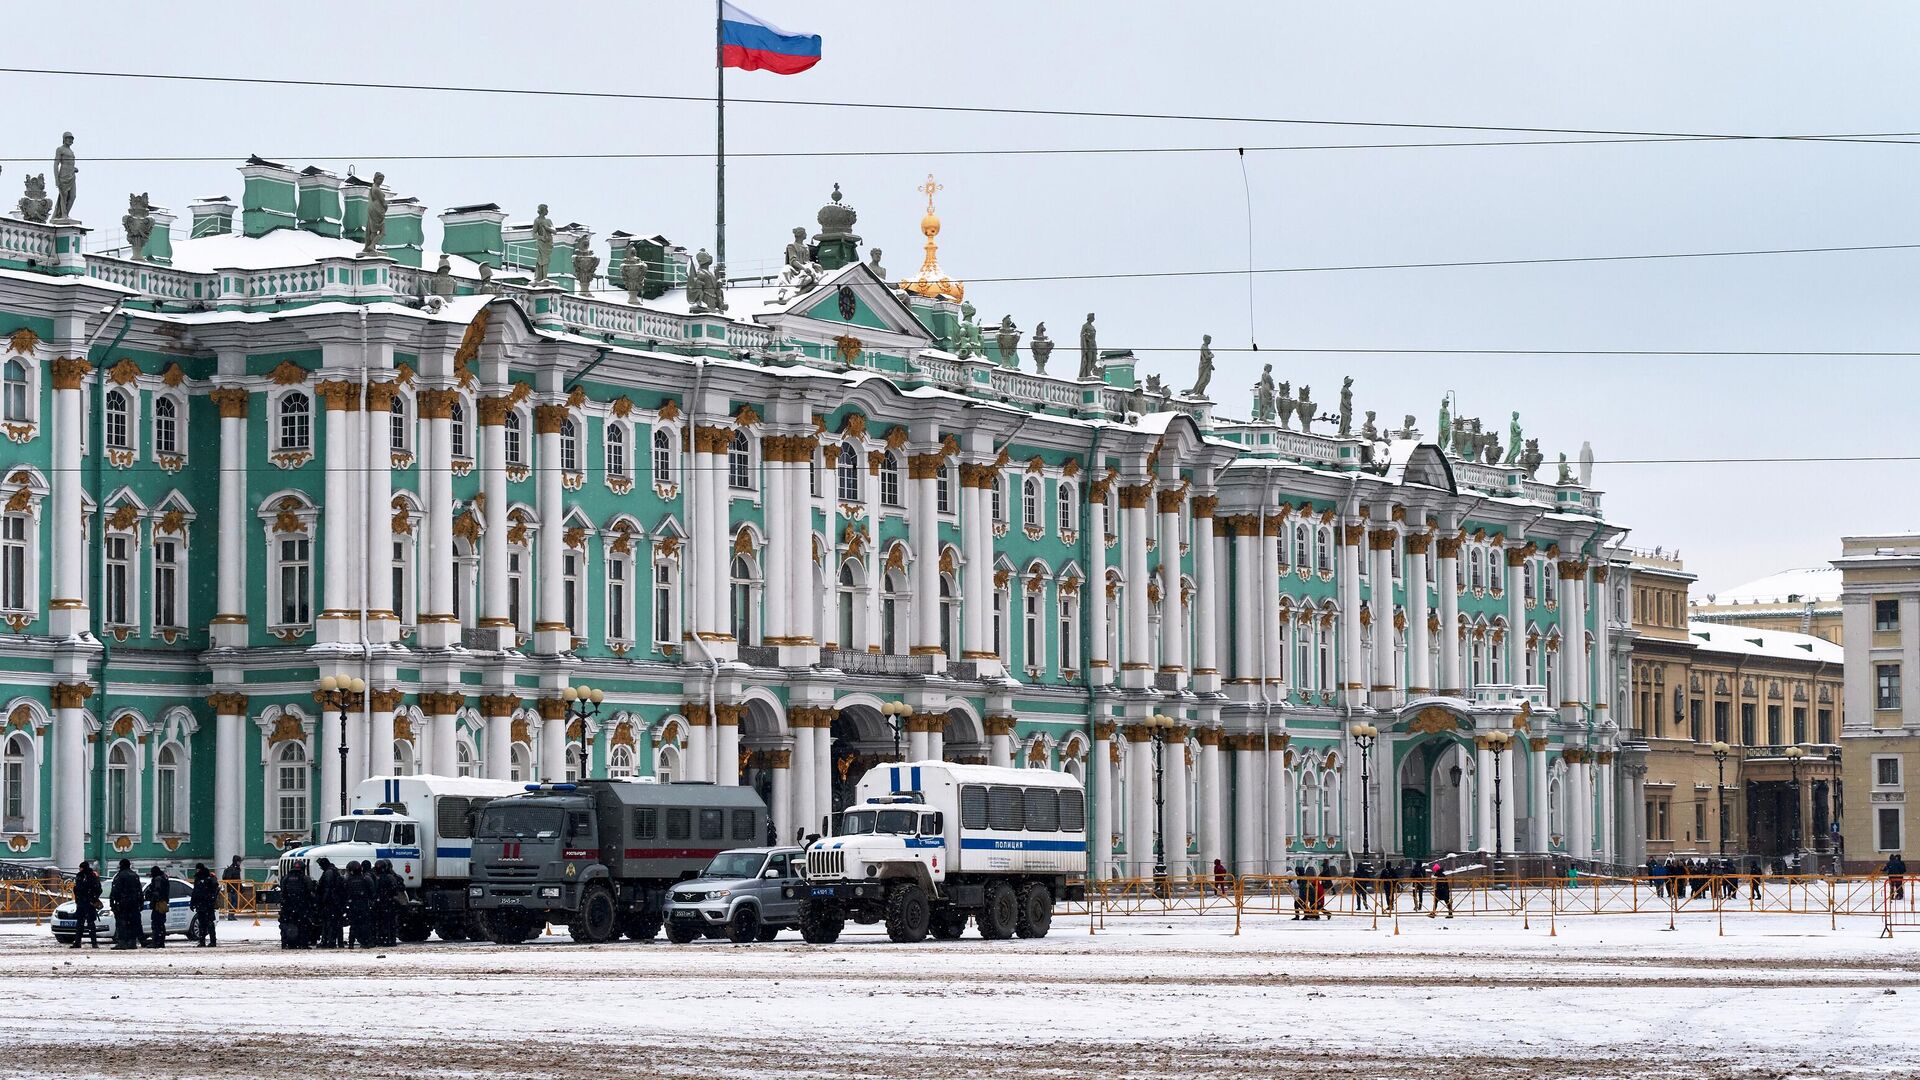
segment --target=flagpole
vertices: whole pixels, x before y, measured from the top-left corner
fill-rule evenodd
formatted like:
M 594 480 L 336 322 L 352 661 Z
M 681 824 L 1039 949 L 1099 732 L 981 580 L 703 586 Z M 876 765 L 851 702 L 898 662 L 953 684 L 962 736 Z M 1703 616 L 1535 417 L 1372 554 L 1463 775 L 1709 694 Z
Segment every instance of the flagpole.
M 716 271 L 723 283 L 726 264 L 725 190 L 724 77 L 725 70 L 723 36 L 724 11 L 721 0 L 716 0 L 716 70 L 717 74 L 716 117 L 717 121 L 716 160 Z

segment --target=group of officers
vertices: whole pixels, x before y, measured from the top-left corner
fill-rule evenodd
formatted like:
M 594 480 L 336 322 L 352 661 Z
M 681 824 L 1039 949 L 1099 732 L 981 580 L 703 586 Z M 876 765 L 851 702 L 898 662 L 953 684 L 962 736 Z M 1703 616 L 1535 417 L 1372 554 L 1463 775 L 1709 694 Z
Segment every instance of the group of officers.
M 165 946 L 167 917 L 172 902 L 172 881 L 159 865 L 151 867 L 144 882 L 128 859 L 122 859 L 108 889 L 90 863 L 82 861 L 76 874 L 73 891 L 77 922 L 72 948 L 80 949 L 85 939 L 97 950 L 103 894 L 113 914 L 113 949 L 160 948 Z M 187 933 L 201 947 L 217 947 L 217 916 L 223 884 L 205 864 L 195 864 L 189 901 L 193 914 Z M 150 932 L 142 933 L 143 911 L 150 914 Z
M 374 947 L 392 946 L 397 941 L 398 916 L 405 897 L 405 885 L 388 860 L 348 862 L 344 872 L 325 857 L 315 860 L 317 875 L 309 874 L 304 860 L 295 860 L 280 881 L 280 932 L 283 949 Z

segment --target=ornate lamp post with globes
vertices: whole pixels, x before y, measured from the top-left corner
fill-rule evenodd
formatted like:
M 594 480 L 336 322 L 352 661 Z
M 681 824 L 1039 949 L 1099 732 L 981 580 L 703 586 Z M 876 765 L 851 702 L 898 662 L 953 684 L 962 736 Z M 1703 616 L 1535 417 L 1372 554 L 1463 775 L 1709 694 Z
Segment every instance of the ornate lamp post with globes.
M 1719 825 L 1719 854 L 1723 860 L 1726 855 L 1726 806 L 1724 790 L 1724 766 L 1732 748 L 1725 740 L 1718 740 L 1711 744 L 1711 751 L 1717 766 L 1716 797 L 1716 814 Z
M 1503 854 L 1501 760 L 1503 753 L 1514 737 L 1510 731 L 1496 729 L 1487 733 L 1484 737 L 1492 754 L 1493 773 L 1492 780 L 1492 810 L 1495 844 L 1493 856 L 1493 873 L 1497 878 L 1504 873 Z
M 1157 894 L 1167 896 L 1167 876 L 1164 809 L 1165 805 L 1163 777 L 1163 754 L 1165 739 L 1177 722 L 1165 714 L 1154 714 L 1148 718 L 1147 725 L 1152 729 L 1154 753 L 1154 798 L 1155 802 L 1154 853 L 1155 860 L 1152 872 Z
M 1371 775 L 1370 770 L 1371 750 L 1380 733 L 1378 727 L 1364 720 L 1350 724 L 1349 731 L 1359 750 L 1362 769 L 1362 824 L 1363 830 L 1362 859 L 1370 859 L 1371 847 Z
M 337 710 L 340 714 L 340 739 L 337 750 L 339 757 L 339 814 L 349 813 L 347 760 L 349 755 L 348 730 L 348 711 L 357 707 L 366 688 L 364 680 L 358 677 L 343 677 L 328 675 L 322 677 L 319 682 L 323 707 Z
M 901 749 L 902 729 L 912 712 L 912 707 L 903 701 L 892 701 L 883 703 L 880 710 L 884 721 L 892 731 L 894 742 L 894 757 L 897 761 L 904 760 Z
M 1793 799 L 1790 853 L 1794 856 L 1797 872 L 1801 842 L 1801 782 L 1799 774 L 1800 763 L 1805 754 L 1805 750 L 1797 744 L 1786 748 L 1783 752 L 1789 763 L 1791 776 L 1790 783 Z
M 563 687 L 560 697 L 568 704 L 568 716 L 579 725 L 579 772 L 576 780 L 587 780 L 590 770 L 590 762 L 586 721 L 598 713 L 600 704 L 604 701 L 604 690 L 583 685 Z

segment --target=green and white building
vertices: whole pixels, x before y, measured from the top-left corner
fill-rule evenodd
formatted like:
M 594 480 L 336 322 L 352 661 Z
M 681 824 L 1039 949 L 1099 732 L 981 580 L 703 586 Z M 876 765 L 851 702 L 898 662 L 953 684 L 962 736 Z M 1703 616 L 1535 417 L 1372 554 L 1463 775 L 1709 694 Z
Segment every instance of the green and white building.
M 1206 398 L 1146 390 L 1130 353 L 1109 350 L 1091 379 L 1043 372 L 963 321 L 959 286 L 938 274 L 928 212 L 926 269 L 909 283 L 884 282 L 861 260 L 850 207 L 823 207 L 813 270 L 786 284 L 729 287 L 724 313 L 690 308 L 686 251 L 657 236 L 634 247 L 650 264 L 636 304 L 620 285 L 572 279 L 579 227 L 558 229 L 548 282 L 535 282 L 532 231 L 489 203 L 440 214 L 449 275 L 436 275 L 419 202 L 392 197 L 376 255 L 362 253 L 370 183 L 251 159 L 239 199 L 202 199 L 179 238 L 162 210 L 144 252 L 90 252 L 86 226 L 0 217 L 0 673 L 0 857 L 70 867 L 82 857 L 261 862 L 337 809 L 342 779 L 416 771 L 534 780 L 590 774 L 754 784 L 785 839 L 818 830 L 867 766 L 902 755 L 1067 770 L 1089 783 L 1093 864 L 1102 875 L 1229 867 L 1254 873 L 1359 853 L 1552 852 L 1609 863 L 1639 859 L 1632 725 L 1621 686 L 1629 641 L 1623 562 L 1592 487 L 1471 460 L 1410 430 L 1378 438 L 1223 418 Z M 606 692 L 584 729 L 567 717 L 560 689 L 585 682 Z M 317 704 L 317 681 L 330 674 L 367 684 L 345 713 Z M 616 284 L 631 236 L 615 232 L 601 265 Z

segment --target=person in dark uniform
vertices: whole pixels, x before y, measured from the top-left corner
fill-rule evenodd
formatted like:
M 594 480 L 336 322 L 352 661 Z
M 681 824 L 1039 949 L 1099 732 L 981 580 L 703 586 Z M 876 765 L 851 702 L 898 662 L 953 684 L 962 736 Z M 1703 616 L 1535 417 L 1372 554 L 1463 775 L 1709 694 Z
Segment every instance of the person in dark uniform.
M 98 916 L 101 908 L 102 886 L 98 873 L 94 871 L 89 862 L 83 861 L 80 865 L 75 879 L 73 893 L 75 901 L 76 919 L 75 939 L 72 948 L 81 949 L 83 935 L 90 937 L 93 948 L 98 949 Z
M 373 937 L 376 945 L 390 947 L 397 943 L 397 917 L 404 884 L 387 859 L 381 859 L 375 865 L 373 877 Z
M 114 950 L 138 948 L 142 905 L 142 888 L 139 877 L 132 869 L 130 860 L 122 858 L 110 889 L 109 902 L 115 918 L 114 933 L 115 941 Z
M 365 862 L 349 862 L 345 879 L 346 913 L 349 928 L 346 947 L 370 947 L 374 944 L 371 937 L 374 894 L 372 879 Z
M 1414 911 L 1418 912 L 1423 909 L 1427 884 L 1427 880 L 1422 867 L 1415 863 L 1409 863 L 1404 868 L 1404 874 L 1411 882 L 1414 895 Z
M 211 870 L 203 864 L 198 864 L 193 879 L 191 902 L 195 918 L 196 942 L 202 947 L 217 946 L 217 924 L 219 900 L 222 886 Z
M 1385 864 L 1381 872 L 1381 896 L 1385 910 L 1389 913 L 1395 912 L 1397 906 L 1399 869 L 1391 860 L 1385 860 Z
M 1310 885 L 1307 867 L 1304 863 L 1295 866 L 1293 883 L 1295 895 L 1293 921 L 1299 921 L 1308 916 L 1309 905 L 1308 901 Z
M 340 871 L 326 858 L 320 858 L 317 862 L 320 873 L 317 885 L 317 903 L 314 910 L 318 918 L 318 948 L 341 948 L 343 925 L 347 905 L 346 882 Z
M 1902 853 L 1896 852 L 1890 856 L 1884 868 L 1884 872 L 1888 879 L 1889 895 L 1890 900 L 1904 900 L 1904 879 L 1907 873 Z
M 166 920 L 170 899 L 170 880 L 162 868 L 156 865 L 150 868 L 148 879 L 143 895 L 151 915 L 151 939 L 148 944 L 153 948 L 161 948 L 165 946 Z
M 313 914 L 315 900 L 312 880 L 307 873 L 304 860 L 295 860 L 280 883 L 280 934 L 283 949 L 304 949 L 310 946 L 309 928 Z
M 241 857 L 237 853 L 222 873 L 221 880 L 225 893 L 226 919 L 231 922 L 236 919 L 236 911 L 240 906 L 242 888 L 245 878 Z

